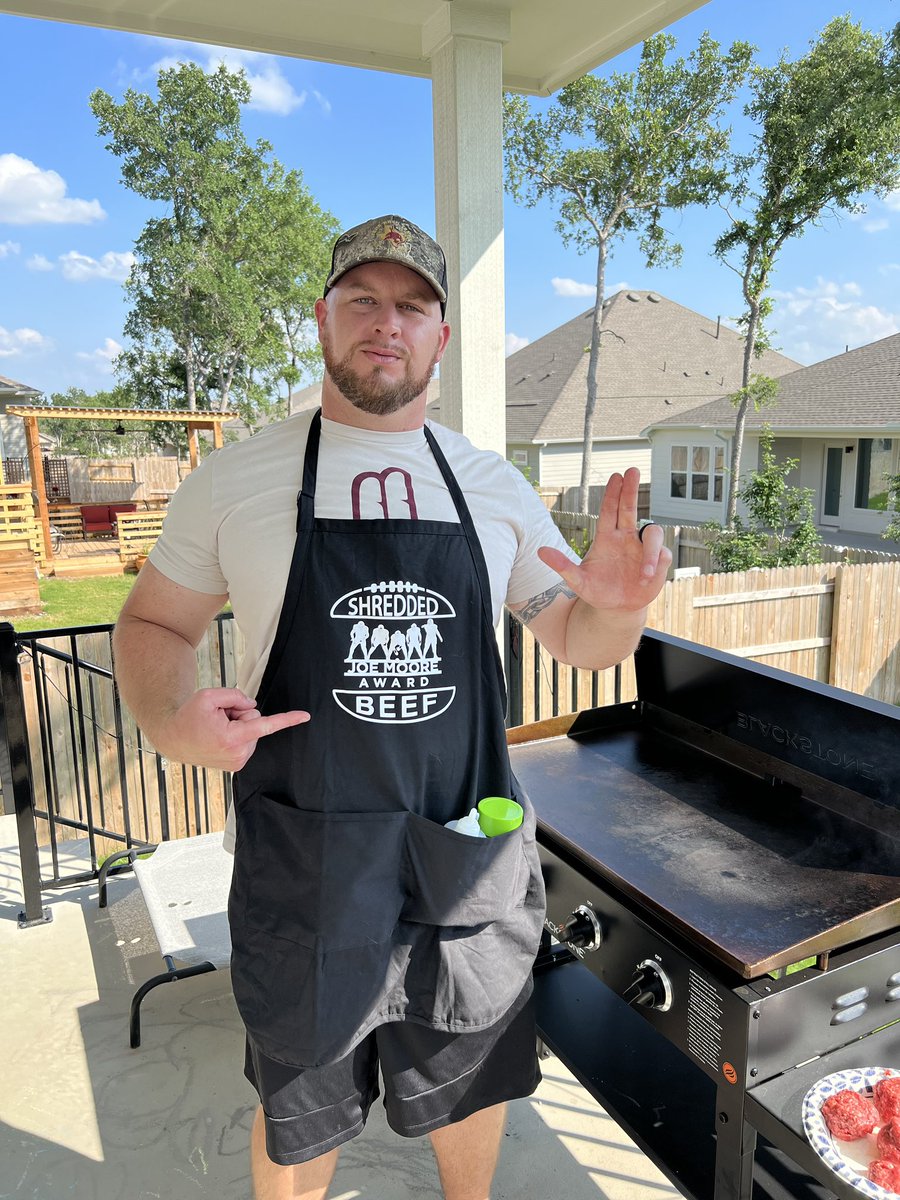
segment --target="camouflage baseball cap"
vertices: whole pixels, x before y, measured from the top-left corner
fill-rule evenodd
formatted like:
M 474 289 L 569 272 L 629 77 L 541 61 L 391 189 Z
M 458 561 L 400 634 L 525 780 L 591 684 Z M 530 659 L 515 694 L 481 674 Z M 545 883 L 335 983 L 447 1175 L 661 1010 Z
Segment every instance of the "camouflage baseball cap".
M 446 261 L 441 247 L 419 227 L 398 215 L 385 215 L 365 222 L 341 234 L 334 245 L 331 268 L 324 290 L 325 295 L 345 273 L 360 265 L 371 262 L 385 262 L 398 263 L 416 272 L 430 284 L 440 300 L 442 315 L 446 305 Z

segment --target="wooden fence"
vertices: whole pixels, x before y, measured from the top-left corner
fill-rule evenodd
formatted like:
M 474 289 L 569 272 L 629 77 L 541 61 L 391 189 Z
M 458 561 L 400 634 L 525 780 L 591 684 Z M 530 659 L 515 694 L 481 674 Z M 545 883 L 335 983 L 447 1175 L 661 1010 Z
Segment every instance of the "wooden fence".
M 0 545 L 5 549 L 29 548 L 36 565 L 41 566 L 46 562 L 42 526 L 36 518 L 30 484 L 0 484 Z
M 159 536 L 165 516 L 165 510 L 148 510 L 129 513 L 124 512 L 117 515 L 117 523 L 120 560 L 124 563 L 134 563 L 137 556 L 147 554 Z
M 706 539 L 706 532 L 702 526 L 663 525 L 664 541 L 673 554 L 673 569 L 698 568 L 702 575 L 716 570 Z M 823 544 L 820 549 L 822 563 L 869 563 L 893 561 L 900 558 L 900 545 L 885 540 L 883 551 Z M 554 521 L 558 515 L 554 513 Z
M 668 581 L 647 614 L 649 627 L 893 704 L 900 704 L 900 560 L 863 564 L 830 563 L 813 566 L 694 576 Z M 523 664 L 523 710 L 526 723 L 612 700 L 615 688 L 615 669 L 598 673 L 592 701 L 592 674 L 558 665 L 523 627 L 519 632 L 518 654 Z M 629 658 L 620 668 L 622 698 L 628 700 L 637 694 L 633 666 Z
M 89 458 L 81 456 L 67 456 L 65 460 L 67 467 L 69 490 L 68 500 L 73 504 L 106 503 L 121 501 L 153 501 L 171 496 L 190 469 L 189 463 L 179 461 L 175 456 L 159 455 L 149 455 L 131 458 Z

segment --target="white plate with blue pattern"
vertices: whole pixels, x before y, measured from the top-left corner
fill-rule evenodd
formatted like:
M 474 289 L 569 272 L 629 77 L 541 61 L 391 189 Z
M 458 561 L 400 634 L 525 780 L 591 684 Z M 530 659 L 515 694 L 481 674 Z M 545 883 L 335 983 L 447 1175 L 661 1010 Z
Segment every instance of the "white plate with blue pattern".
M 822 1105 L 830 1096 L 845 1090 L 856 1091 L 872 1099 L 874 1085 L 882 1079 L 892 1076 L 900 1076 L 900 1071 L 887 1068 L 861 1068 L 831 1074 L 818 1081 L 806 1094 L 802 1107 L 802 1124 L 808 1140 L 825 1164 L 837 1175 L 872 1200 L 897 1200 L 898 1193 L 886 1190 L 871 1182 L 867 1177 L 869 1165 L 876 1156 L 875 1138 L 866 1137 L 853 1141 L 837 1141 L 829 1131 L 821 1112 Z

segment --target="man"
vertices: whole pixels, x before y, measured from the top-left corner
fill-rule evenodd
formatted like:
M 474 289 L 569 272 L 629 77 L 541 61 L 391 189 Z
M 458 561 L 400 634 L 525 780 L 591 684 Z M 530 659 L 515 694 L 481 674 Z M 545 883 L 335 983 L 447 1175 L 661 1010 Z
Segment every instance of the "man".
M 543 891 L 534 839 L 534 812 L 510 773 L 504 733 L 505 692 L 494 630 L 505 601 L 559 660 L 592 669 L 611 665 L 632 652 L 670 561 L 657 526 L 636 532 L 637 471 L 610 479 L 593 547 L 579 565 L 524 478 L 504 460 L 425 420 L 426 387 L 447 344 L 445 259 L 439 245 L 401 217 L 386 215 L 340 236 L 316 318 L 326 367 L 320 414 L 295 416 L 211 457 L 178 489 L 159 540 L 125 605 L 115 631 L 116 675 L 124 698 L 158 750 L 172 759 L 235 771 L 235 876 L 230 901 L 234 991 L 247 1031 L 246 1073 L 262 1100 L 251 1140 L 256 1199 L 325 1198 L 341 1144 L 362 1130 L 382 1072 L 389 1123 L 403 1136 L 431 1135 L 446 1200 L 488 1200 L 508 1100 L 530 1094 L 538 1084 L 530 970 L 543 919 Z M 236 688 L 196 690 L 194 648 L 227 598 L 247 641 Z M 497 838 L 475 839 L 444 828 L 487 795 L 517 797 L 526 813 L 521 828 Z M 428 629 L 429 655 L 391 655 L 387 640 L 415 627 Z M 367 638 L 369 650 L 361 659 L 347 650 Z

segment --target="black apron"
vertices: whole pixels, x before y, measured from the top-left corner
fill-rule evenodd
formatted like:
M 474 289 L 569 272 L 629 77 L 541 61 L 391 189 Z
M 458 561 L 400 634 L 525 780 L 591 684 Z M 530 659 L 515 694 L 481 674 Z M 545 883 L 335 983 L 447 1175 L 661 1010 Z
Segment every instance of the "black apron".
M 486 1028 L 505 1014 L 528 980 L 544 916 L 544 893 L 536 847 L 534 811 L 511 775 L 505 735 L 505 686 L 491 615 L 489 580 L 477 534 L 460 488 L 430 430 L 423 431 L 457 510 L 459 523 L 408 519 L 344 520 L 314 517 L 320 414 L 311 423 L 298 506 L 297 537 L 277 632 L 257 699 L 262 714 L 303 707 L 311 721 L 264 738 L 234 781 L 237 838 L 230 904 L 233 991 L 248 1033 L 264 1054 L 295 1066 L 316 1066 L 341 1058 L 376 1025 L 404 1019 L 455 1033 Z M 489 794 L 515 797 L 526 811 L 522 827 L 506 835 L 481 840 L 443 828 Z

